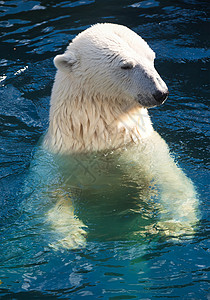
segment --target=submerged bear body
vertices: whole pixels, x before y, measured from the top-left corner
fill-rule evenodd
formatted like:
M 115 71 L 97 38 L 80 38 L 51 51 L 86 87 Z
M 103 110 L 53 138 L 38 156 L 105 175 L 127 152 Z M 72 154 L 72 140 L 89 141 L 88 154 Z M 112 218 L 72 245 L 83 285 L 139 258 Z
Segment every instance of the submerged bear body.
M 42 149 L 38 156 L 36 165 L 42 164 L 43 170 L 48 169 L 49 176 L 46 185 L 39 190 L 40 199 L 48 196 L 48 204 L 53 198 L 51 210 L 45 215 L 59 238 L 51 245 L 56 249 L 61 247 L 70 248 L 77 248 L 85 245 L 88 228 L 94 224 L 88 217 L 87 211 L 93 211 L 88 215 L 97 221 L 98 226 L 106 214 L 116 216 L 114 211 L 118 211 L 120 216 L 134 214 L 135 235 L 157 231 L 167 235 L 178 236 L 182 234 L 193 234 L 195 224 L 198 220 L 197 214 L 198 202 L 196 193 L 192 183 L 183 172 L 175 163 L 170 155 L 168 147 L 165 142 L 153 128 L 147 109 L 164 103 L 168 95 L 168 88 L 155 69 L 154 64 L 155 54 L 143 39 L 125 26 L 110 24 L 97 24 L 79 34 L 69 45 L 64 54 L 56 56 L 54 60 L 57 71 L 51 97 L 50 117 L 49 128 L 43 140 Z M 42 152 L 51 156 L 46 167 L 43 163 Z M 125 225 L 121 217 L 116 224 L 115 232 Z M 130 224 L 124 232 L 129 232 Z M 52 191 L 47 194 L 45 189 Z M 144 211 L 148 212 L 144 218 Z M 119 198 L 122 205 L 120 209 Z

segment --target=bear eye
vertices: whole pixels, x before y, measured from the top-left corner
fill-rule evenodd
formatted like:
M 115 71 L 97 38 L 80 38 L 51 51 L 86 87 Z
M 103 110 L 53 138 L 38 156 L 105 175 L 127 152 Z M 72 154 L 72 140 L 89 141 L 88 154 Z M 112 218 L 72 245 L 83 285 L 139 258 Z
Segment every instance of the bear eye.
M 122 66 L 121 64 L 121 69 L 126 70 L 130 70 L 134 67 L 133 64 L 134 63 L 128 62 L 126 64 L 125 62 Z

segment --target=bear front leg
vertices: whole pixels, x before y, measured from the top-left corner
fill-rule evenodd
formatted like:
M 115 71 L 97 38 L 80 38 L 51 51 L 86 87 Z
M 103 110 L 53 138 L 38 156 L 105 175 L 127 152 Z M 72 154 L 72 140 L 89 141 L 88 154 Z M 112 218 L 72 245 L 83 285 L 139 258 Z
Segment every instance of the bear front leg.
M 47 215 L 47 219 L 50 223 L 59 238 L 54 242 L 48 245 L 56 250 L 64 248 L 69 249 L 76 249 L 85 247 L 86 243 L 86 232 L 83 228 L 87 227 L 83 223 L 75 214 L 74 216 L 74 211 L 72 203 L 70 199 L 67 199 L 62 196 L 61 195 L 59 200 L 53 208 L 49 211 Z
M 183 235 L 190 235 L 194 234 L 194 230 L 195 226 L 199 219 L 198 216 L 198 203 L 197 194 L 191 181 L 177 166 L 170 157 L 168 163 L 165 167 L 160 168 L 160 172 L 157 176 L 157 182 L 160 188 L 160 203 L 161 207 L 160 216 L 160 220 L 157 224 L 157 230 L 164 233 L 166 235 L 174 236 L 174 237 Z M 165 168 L 167 168 L 167 173 L 165 169 Z
M 127 171 L 133 180 L 141 185 L 143 176 L 155 184 L 159 193 L 159 203 L 158 207 L 159 213 L 159 221 L 155 224 L 146 229 L 152 233 L 159 232 L 165 235 L 172 236 L 190 235 L 194 233 L 195 224 L 199 221 L 198 204 L 198 198 L 192 182 L 176 164 L 171 156 L 170 156 L 168 147 L 164 140 L 160 137 L 158 133 L 154 132 L 149 138 L 142 140 L 140 144 L 127 150 L 122 157 L 125 165 L 127 160 Z
M 175 237 L 185 235 L 193 235 L 195 226 L 199 219 L 198 216 L 198 200 L 196 192 L 192 182 L 176 164 L 169 153 L 168 147 L 164 140 L 155 132 L 152 142 L 153 146 L 150 154 L 152 175 L 160 190 L 160 220 L 157 224 L 156 229 L 166 235 Z

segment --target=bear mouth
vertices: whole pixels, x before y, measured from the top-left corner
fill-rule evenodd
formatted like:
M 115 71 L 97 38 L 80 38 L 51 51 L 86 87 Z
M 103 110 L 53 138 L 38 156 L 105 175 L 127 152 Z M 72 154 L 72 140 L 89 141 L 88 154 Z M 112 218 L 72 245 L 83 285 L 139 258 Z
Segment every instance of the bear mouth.
M 167 99 L 169 94 L 168 90 L 164 92 L 157 92 L 154 94 L 150 96 L 142 95 L 143 94 L 138 94 L 136 99 L 139 104 L 143 107 L 146 108 L 150 108 L 162 105 L 163 104 L 164 104 Z
M 153 97 L 144 97 L 144 96 L 140 94 L 138 95 L 137 96 L 136 100 L 140 105 L 141 106 L 145 108 L 151 108 L 155 107 L 160 106 L 166 101 L 167 97 L 162 101 L 161 102 L 154 100 L 156 99 L 152 96 Z

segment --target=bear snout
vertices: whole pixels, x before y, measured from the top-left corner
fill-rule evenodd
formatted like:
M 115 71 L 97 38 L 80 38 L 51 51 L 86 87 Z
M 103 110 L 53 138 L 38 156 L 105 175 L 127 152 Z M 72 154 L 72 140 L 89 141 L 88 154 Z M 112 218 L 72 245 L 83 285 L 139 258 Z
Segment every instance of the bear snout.
M 167 90 L 163 92 L 161 91 L 156 91 L 153 95 L 154 99 L 159 103 L 157 104 L 162 104 L 167 98 L 169 94 L 169 91 Z

